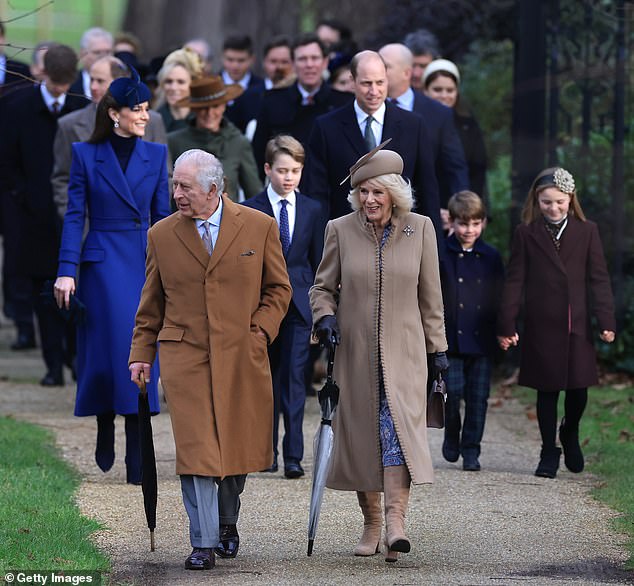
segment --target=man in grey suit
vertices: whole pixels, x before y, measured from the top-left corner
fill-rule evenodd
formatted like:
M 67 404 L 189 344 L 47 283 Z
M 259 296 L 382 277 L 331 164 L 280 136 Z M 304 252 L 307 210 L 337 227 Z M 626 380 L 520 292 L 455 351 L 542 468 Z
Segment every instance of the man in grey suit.
M 54 144 L 54 165 L 51 179 L 54 201 L 59 215 L 63 218 L 66 211 L 68 199 L 68 186 L 71 163 L 72 143 L 88 141 L 94 129 L 96 109 L 98 103 L 106 92 L 111 82 L 115 79 L 129 76 L 129 70 L 122 61 L 113 56 L 105 56 L 94 62 L 90 68 L 90 87 L 92 98 L 92 103 L 81 109 L 73 112 L 58 119 L 58 126 Z M 150 111 L 150 119 L 146 129 L 144 140 L 167 145 L 166 131 L 161 116 L 154 111 Z M 170 160 L 167 168 L 171 166 Z

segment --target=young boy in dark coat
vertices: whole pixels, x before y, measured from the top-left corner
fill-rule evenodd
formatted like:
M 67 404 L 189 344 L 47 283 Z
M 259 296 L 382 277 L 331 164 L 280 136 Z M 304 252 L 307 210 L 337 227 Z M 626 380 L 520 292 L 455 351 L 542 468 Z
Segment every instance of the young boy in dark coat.
M 493 355 L 497 346 L 495 324 L 499 300 L 503 282 L 503 264 L 499 252 L 481 239 L 486 216 L 485 205 L 478 195 L 469 191 L 461 191 L 451 197 L 448 204 L 452 233 L 445 241 L 445 253 L 441 268 L 441 277 L 445 314 L 445 322 L 448 345 L 449 369 L 447 376 L 447 394 L 445 432 L 442 452 L 445 459 L 455 463 L 462 454 L 464 470 L 479 471 L 480 444 L 484 429 L 490 385 Z M 464 399 L 464 418 L 461 422 L 461 399 Z
M 309 303 L 308 290 L 312 286 L 323 249 L 323 226 L 320 222 L 320 205 L 314 200 L 296 191 L 301 178 L 305 156 L 304 149 L 299 141 L 289 135 L 279 135 L 267 142 L 264 169 L 270 181 L 267 189 L 242 203 L 276 218 L 293 293 L 288 312 L 281 325 L 279 335 L 269 348 L 274 394 L 274 416 L 273 437 L 274 461 L 268 471 L 277 472 L 279 416 L 283 416 L 285 430 L 283 444 L 284 473 L 287 478 L 299 478 L 305 474 L 301 464 L 303 456 L 303 417 L 306 393 L 305 370 L 309 356 L 312 316 Z

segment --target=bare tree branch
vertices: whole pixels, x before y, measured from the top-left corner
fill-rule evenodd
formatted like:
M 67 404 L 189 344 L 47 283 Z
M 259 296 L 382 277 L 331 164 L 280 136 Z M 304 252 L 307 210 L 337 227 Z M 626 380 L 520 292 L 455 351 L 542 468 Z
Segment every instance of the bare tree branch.
M 4 20 L 0 20 L 4 24 L 16 21 L 29 16 L 38 12 L 50 5 L 54 4 L 55 0 L 51 0 L 29 12 L 20 15 L 10 19 Z

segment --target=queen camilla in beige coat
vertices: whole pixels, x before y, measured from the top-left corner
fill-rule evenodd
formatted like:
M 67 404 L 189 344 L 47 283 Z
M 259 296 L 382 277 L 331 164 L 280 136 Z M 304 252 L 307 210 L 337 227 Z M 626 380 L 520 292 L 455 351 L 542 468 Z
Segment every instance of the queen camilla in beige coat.
M 413 198 L 410 185 L 400 176 L 403 166 L 401 157 L 393 151 L 381 150 L 363 156 L 351 170 L 352 190 L 348 198 L 355 212 L 327 223 L 324 252 L 310 296 L 316 333 L 325 344 L 334 337 L 340 344 L 335 365 L 335 376 L 341 390 L 338 410 L 334 422 L 335 433 L 333 462 L 327 485 L 337 490 L 355 490 L 364 516 L 364 534 L 354 551 L 355 555 L 372 555 L 378 551 L 382 527 L 380 492 L 385 491 L 385 501 L 387 561 L 396 561 L 397 552 L 409 552 L 410 544 L 404 532 L 404 519 L 408 501 L 410 484 L 432 483 L 433 471 L 426 430 L 427 355 L 447 350 L 436 238 L 431 219 L 411 212 Z

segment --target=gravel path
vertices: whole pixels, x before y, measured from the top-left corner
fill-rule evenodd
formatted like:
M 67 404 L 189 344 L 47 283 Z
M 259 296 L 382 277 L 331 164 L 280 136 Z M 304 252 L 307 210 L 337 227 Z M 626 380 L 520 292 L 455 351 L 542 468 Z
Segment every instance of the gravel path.
M 187 572 L 182 565 L 189 550 L 186 516 L 181 501 L 180 484 L 174 473 L 174 446 L 167 413 L 153 418 L 159 480 L 157 551 L 150 553 L 140 487 L 126 486 L 123 459 L 118 457 L 112 470 L 103 475 L 94 463 L 95 419 L 72 417 L 74 387 L 43 388 L 36 384 L 43 373 L 38 352 L 12 353 L 7 349 L 12 330 L 3 326 L 0 333 L 0 399 L 0 413 L 35 422 L 53 430 L 64 457 L 78 469 L 84 479 L 76 499 L 83 513 L 101 521 L 106 528 L 95 536 L 96 542 L 113 560 L 112 584 L 199 584 L 211 582 L 226 584 L 361 584 L 560 585 L 634 584 L 634 574 L 622 568 L 627 558 L 623 536 L 611 531 L 610 521 L 617 514 L 589 497 L 597 479 L 586 473 L 577 476 L 563 470 L 555 481 L 533 477 L 539 446 L 536 424 L 516 402 L 499 397 L 491 402 L 483 448 L 481 473 L 464 473 L 459 465 L 446 463 L 440 455 L 442 431 L 429 431 L 436 468 L 436 484 L 413 488 L 407 522 L 413 549 L 396 564 L 386 564 L 382 555 L 359 559 L 350 554 L 362 528 L 362 518 L 353 493 L 326 491 L 313 557 L 306 557 L 306 531 L 311 475 L 290 482 L 281 474 L 250 474 L 244 494 L 240 521 L 241 549 L 236 560 L 219 560 L 213 572 Z M 310 397 L 306 410 L 306 470 L 311 469 L 312 437 L 319 423 L 317 400 Z M 123 424 L 118 418 L 116 453 L 124 453 Z

